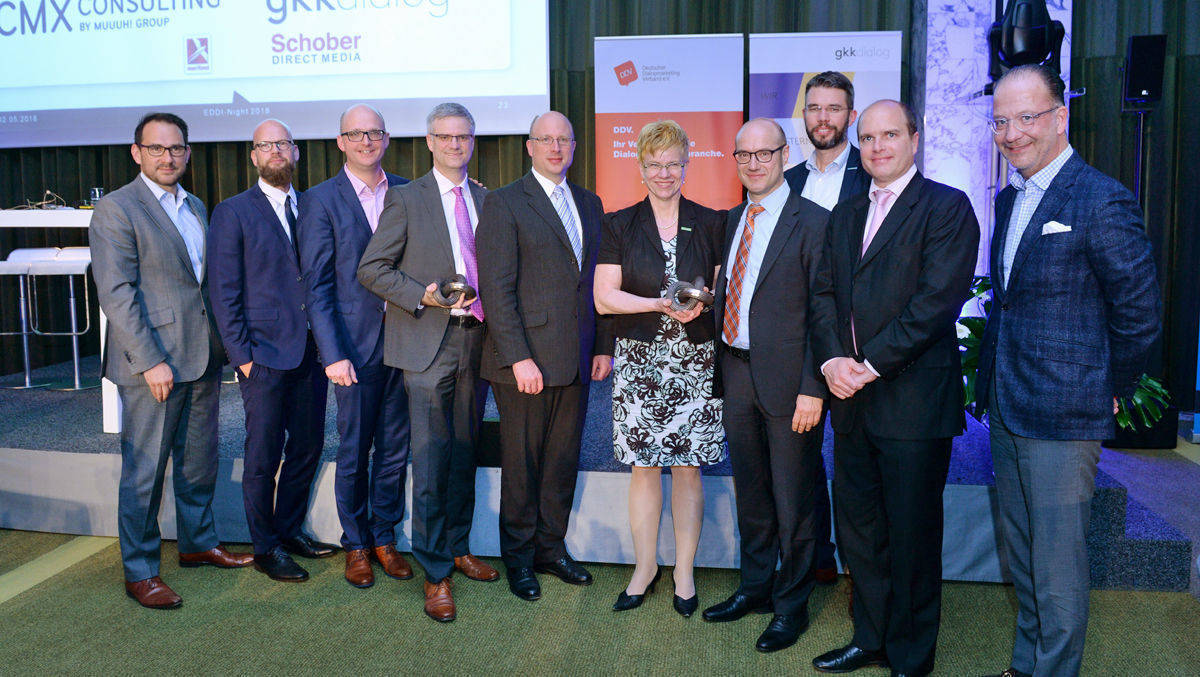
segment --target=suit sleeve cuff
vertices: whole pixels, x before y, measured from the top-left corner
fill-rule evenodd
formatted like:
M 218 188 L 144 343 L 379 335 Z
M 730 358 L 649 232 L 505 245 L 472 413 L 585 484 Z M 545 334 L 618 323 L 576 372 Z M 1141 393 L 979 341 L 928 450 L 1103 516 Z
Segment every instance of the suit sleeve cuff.
M 881 378 L 881 374 L 873 367 L 869 360 L 864 360 L 865 365 L 872 374 L 877 378 Z

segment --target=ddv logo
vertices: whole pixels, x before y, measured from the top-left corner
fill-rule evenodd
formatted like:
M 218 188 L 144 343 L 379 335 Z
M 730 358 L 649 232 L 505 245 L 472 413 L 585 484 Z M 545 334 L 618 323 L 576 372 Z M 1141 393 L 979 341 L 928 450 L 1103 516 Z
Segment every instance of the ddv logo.
M 613 69 L 618 81 L 620 85 L 625 86 L 638 79 L 638 74 L 634 63 L 630 60 L 618 65 Z
M 208 37 L 191 37 L 186 39 L 186 72 L 191 73 L 209 72 L 211 69 L 211 61 Z

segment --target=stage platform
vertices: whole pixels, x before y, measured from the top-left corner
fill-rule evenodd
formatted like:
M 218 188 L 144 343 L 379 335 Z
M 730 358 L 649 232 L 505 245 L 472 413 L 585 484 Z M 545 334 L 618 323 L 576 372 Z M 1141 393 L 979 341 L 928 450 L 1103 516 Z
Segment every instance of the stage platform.
M 0 528 L 111 536 L 116 535 L 116 499 L 120 465 L 118 436 L 102 433 L 99 390 L 77 392 L 0 390 Z M 1200 495 L 1200 465 L 1183 460 L 1166 467 L 1167 457 L 1132 460 L 1123 451 L 1103 450 L 1089 535 L 1092 587 L 1199 591 L 1192 541 L 1200 535 L 1200 516 L 1195 515 L 1194 496 Z M 945 495 L 944 577 L 950 581 L 1004 581 L 1004 566 L 998 554 L 994 514 L 995 496 L 986 427 L 968 416 L 968 431 L 955 442 Z M 627 563 L 634 561 L 626 510 L 628 469 L 612 459 L 609 407 L 610 381 L 593 385 L 568 546 L 579 560 Z M 248 542 L 240 485 L 244 433 L 242 404 L 235 384 L 222 387 L 219 440 L 219 476 L 215 506 L 219 536 L 226 542 Z M 733 488 L 728 460 L 704 469 L 705 520 L 697 565 L 736 568 L 738 559 Z M 489 404 L 481 452 L 484 466 L 479 469 L 472 550 L 481 555 L 498 555 L 499 470 L 496 466 L 496 410 Z M 334 420 L 335 405 L 330 397 L 325 450 L 315 485 L 308 527 L 320 539 L 336 542 L 340 534 L 333 498 L 333 460 L 337 442 Z M 663 516 L 660 551 L 664 564 L 674 561 L 669 508 Z M 168 481 L 163 502 L 163 532 L 168 539 L 174 536 L 172 491 Z M 68 373 L 69 363 L 38 370 L 38 377 L 53 378 Z M 832 469 L 832 434 L 827 430 L 824 454 L 827 468 Z M 406 518 L 397 545 L 406 550 L 411 526 Z M 97 358 L 84 360 L 85 374 L 98 372 Z M 1162 496 L 1193 497 L 1190 508 Z M 669 496 L 670 478 L 664 476 L 664 490 Z M 1139 486 L 1140 493 L 1132 496 L 1128 486 Z

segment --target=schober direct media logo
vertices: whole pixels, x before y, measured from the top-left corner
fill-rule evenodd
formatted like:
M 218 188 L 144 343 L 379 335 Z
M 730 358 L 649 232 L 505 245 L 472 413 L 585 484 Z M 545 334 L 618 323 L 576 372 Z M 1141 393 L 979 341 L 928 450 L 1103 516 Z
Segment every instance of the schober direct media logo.
M 613 69 L 620 85 L 625 86 L 638 79 L 638 74 L 634 63 L 630 60 L 618 65 Z

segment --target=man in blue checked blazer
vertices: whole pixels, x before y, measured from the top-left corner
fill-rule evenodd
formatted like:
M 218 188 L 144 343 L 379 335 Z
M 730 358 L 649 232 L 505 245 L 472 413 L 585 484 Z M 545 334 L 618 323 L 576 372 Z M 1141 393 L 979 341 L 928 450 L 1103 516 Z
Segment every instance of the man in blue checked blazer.
M 982 346 L 977 383 L 980 405 L 989 412 L 1002 541 L 1019 604 L 1010 675 L 1074 675 L 1080 671 L 1088 609 L 1089 573 L 1085 540 L 1101 441 L 1114 433 L 1115 398 L 1132 395 L 1160 326 L 1157 274 L 1137 202 L 1125 187 L 1086 164 L 1068 143 L 1064 83 L 1055 72 L 1040 66 L 1024 66 L 1012 70 L 996 84 L 992 127 L 995 142 L 1016 172 L 998 199 L 990 265 L 995 295 Z

